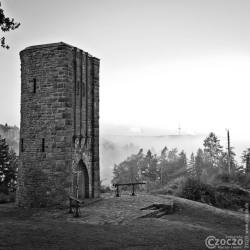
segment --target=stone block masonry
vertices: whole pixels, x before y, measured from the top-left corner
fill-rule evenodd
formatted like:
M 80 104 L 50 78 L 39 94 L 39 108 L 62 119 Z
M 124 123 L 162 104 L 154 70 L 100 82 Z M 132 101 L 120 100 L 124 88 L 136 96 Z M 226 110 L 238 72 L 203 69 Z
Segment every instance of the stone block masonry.
M 21 114 L 20 137 L 20 156 L 18 176 L 17 201 L 17 206 L 30 207 L 63 206 L 67 201 L 68 194 L 83 199 L 99 196 L 100 187 L 99 166 L 99 59 L 73 46 L 61 42 L 57 43 L 29 47 L 20 52 L 21 64 Z

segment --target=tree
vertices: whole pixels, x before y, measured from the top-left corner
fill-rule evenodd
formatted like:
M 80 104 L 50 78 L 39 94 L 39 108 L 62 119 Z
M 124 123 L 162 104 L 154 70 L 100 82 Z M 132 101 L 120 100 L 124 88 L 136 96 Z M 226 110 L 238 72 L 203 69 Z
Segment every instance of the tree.
M 174 148 L 168 152 L 168 160 L 174 162 L 178 159 L 178 157 L 177 152 L 178 154 L 178 149 L 176 148 Z
M 0 137 L 0 187 L 2 192 L 8 193 L 9 191 L 13 191 L 15 190 L 17 174 L 17 165 L 18 167 L 17 161 L 17 157 L 15 153 L 12 149 L 10 151 L 8 144 L 7 144 L 5 139 Z
M 163 179 L 162 183 L 164 184 L 168 183 L 171 179 L 174 179 L 183 175 L 186 175 L 187 173 L 187 159 L 186 155 L 184 151 L 181 151 L 178 155 L 178 151 L 175 147 L 167 152 L 167 156 L 165 160 L 163 161 L 164 165 L 162 168 L 162 179 Z
M 158 160 L 158 169 L 160 176 L 160 180 L 162 186 L 164 182 L 164 169 L 166 168 L 168 160 L 167 161 L 167 156 L 168 148 L 165 146 L 161 152 L 161 154 Z
M 0 137 L 0 183 L 1 191 L 8 193 L 8 187 L 6 181 L 6 173 L 8 172 L 9 158 L 9 149 L 8 144 L 7 144 L 5 139 Z
M 117 165 L 115 164 L 113 171 L 113 175 L 114 175 L 112 182 L 113 183 L 122 183 L 135 182 L 140 180 L 141 179 L 140 168 L 140 164 L 142 160 L 143 156 L 143 152 L 141 148 L 140 151 L 136 154 L 134 154 L 129 157 L 124 161 Z
M 242 162 L 246 164 L 246 168 L 245 171 L 246 173 L 250 173 L 250 148 L 247 148 L 247 149 L 243 151 L 241 158 L 242 158 Z
M 187 169 L 189 174 L 192 176 L 195 176 L 195 156 L 193 152 L 192 152 L 190 156 L 190 159 L 188 163 L 188 169 Z
M 229 159 L 228 151 L 225 152 L 222 152 L 221 155 L 219 163 L 220 168 L 226 173 L 228 172 L 228 168 L 229 164 L 228 165 Z M 237 163 L 235 159 L 236 154 L 235 153 L 233 150 L 233 147 L 230 147 L 230 164 L 232 173 L 234 173 L 237 168 Z
M 203 144 L 204 146 L 204 153 L 205 153 L 208 160 L 211 164 L 212 167 L 218 167 L 220 158 L 222 154 L 222 146 L 220 145 L 220 141 L 217 137 L 212 131 L 206 139 L 205 139 Z
M 242 154 L 241 158 L 243 163 L 246 163 L 248 155 L 249 157 L 250 155 L 250 148 L 248 148 L 242 152 Z
M 143 161 L 141 165 L 141 171 L 142 175 L 146 180 L 155 181 L 159 175 L 159 170 L 157 166 L 158 161 L 156 155 L 153 155 L 151 151 L 149 150 L 148 149 L 146 156 L 145 156 Z
M 8 190 L 12 192 L 16 190 L 17 179 L 18 163 L 18 159 L 14 150 L 12 149 L 10 149 L 9 154 L 9 160 L 8 171 L 6 173 L 5 178 L 5 182 L 8 187 Z
M 179 153 L 178 162 L 178 167 L 181 168 L 185 168 L 186 170 L 187 166 L 187 159 L 186 154 L 183 150 Z
M 16 22 L 15 21 L 13 18 L 6 17 L 4 13 L 4 11 L 1 7 L 1 1 L 0 3 L 0 27 L 2 32 L 9 32 L 9 31 L 17 29 L 20 25 L 20 23 Z M 9 49 L 9 45 L 6 44 L 5 38 L 4 36 L 0 38 L 1 47 L 8 49 Z
M 193 172 L 195 172 L 195 176 L 199 179 L 200 179 L 202 172 L 204 168 L 204 154 L 202 150 L 202 149 L 199 148 L 195 157 L 195 163 L 194 167 L 195 171 Z

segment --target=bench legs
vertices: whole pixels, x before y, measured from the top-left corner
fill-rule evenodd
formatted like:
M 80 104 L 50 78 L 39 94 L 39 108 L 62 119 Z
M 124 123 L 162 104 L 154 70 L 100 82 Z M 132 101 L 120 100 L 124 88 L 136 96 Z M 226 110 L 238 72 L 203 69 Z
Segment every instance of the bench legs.
M 135 196 L 135 188 L 133 184 L 132 187 L 132 194 L 130 195 Z
M 116 197 L 120 197 L 119 192 L 119 186 L 117 184 L 116 189 Z
M 69 199 L 69 213 L 73 213 L 72 206 L 72 199 Z
M 73 200 L 71 199 L 69 199 L 69 213 L 73 213 L 74 218 L 75 217 L 79 217 L 80 215 L 80 205 L 78 201 L 75 201 L 75 204 L 73 204 Z
M 116 192 L 115 196 L 118 197 L 120 197 L 119 190 L 119 185 L 114 186 L 116 187 Z M 132 191 L 131 196 L 135 196 L 135 186 L 136 185 L 132 184 Z
M 79 202 L 76 202 L 75 210 L 74 213 L 74 217 L 79 217 L 80 216 L 79 211 L 80 205 L 79 207 Z

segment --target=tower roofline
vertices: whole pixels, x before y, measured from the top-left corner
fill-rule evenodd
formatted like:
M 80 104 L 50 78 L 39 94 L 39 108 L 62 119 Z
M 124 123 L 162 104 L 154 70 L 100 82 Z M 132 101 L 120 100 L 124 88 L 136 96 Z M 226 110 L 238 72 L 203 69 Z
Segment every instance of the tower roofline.
M 93 56 L 87 52 L 82 50 L 81 49 L 66 43 L 62 42 L 56 42 L 58 43 L 53 43 L 45 44 L 35 45 L 29 46 L 24 49 L 21 51 L 19 52 L 22 53 L 24 51 L 29 50 L 33 50 L 45 48 L 49 48 L 53 47 L 64 46 L 68 47 L 72 49 L 76 48 L 80 50 L 84 53 L 88 53 L 89 56 L 94 58 L 95 59 L 100 61 L 100 59 L 96 57 Z

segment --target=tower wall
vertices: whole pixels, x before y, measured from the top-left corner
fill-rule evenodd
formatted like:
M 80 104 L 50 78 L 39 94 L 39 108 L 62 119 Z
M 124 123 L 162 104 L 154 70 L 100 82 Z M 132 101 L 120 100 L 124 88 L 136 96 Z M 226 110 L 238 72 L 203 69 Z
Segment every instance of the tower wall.
M 99 175 L 99 59 L 95 58 L 79 49 L 63 43 L 41 45 L 29 47 L 20 52 L 21 64 L 21 115 L 20 138 L 20 160 L 18 177 L 17 204 L 21 206 L 31 206 L 36 207 L 54 205 L 63 205 L 67 200 L 67 196 L 73 192 L 73 178 L 78 162 L 82 159 L 86 165 L 90 180 L 89 187 L 89 197 L 99 197 Z

